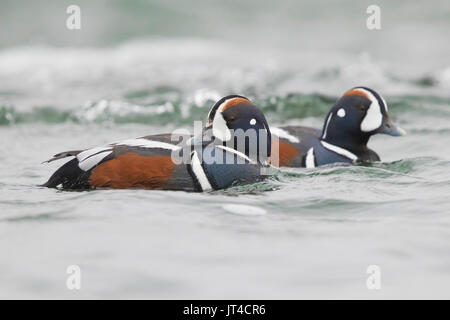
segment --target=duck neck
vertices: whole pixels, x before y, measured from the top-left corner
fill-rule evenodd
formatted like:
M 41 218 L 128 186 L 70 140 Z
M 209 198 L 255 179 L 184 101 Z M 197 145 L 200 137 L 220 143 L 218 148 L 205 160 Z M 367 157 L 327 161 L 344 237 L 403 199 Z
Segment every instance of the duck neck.
M 321 140 L 327 143 L 344 149 L 351 152 L 356 155 L 360 155 L 364 153 L 367 149 L 367 144 L 371 135 L 356 135 L 346 134 L 341 132 L 339 133 L 333 133 L 333 135 L 324 137 L 323 134 Z

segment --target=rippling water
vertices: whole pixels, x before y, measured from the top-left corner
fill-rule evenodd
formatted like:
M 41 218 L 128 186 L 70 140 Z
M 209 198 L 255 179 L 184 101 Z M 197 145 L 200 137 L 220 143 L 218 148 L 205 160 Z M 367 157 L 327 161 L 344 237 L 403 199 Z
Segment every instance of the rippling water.
M 448 30 L 448 9 L 439 13 L 425 11 L 426 18 L 436 22 L 420 30 L 406 31 L 397 25 L 394 34 L 385 32 L 382 39 L 357 29 L 354 46 L 323 49 L 324 45 L 272 46 L 242 42 L 236 31 L 215 40 L 197 30 L 193 20 L 186 20 L 193 34 L 141 39 L 114 39 L 108 46 L 94 45 L 98 38 L 88 38 L 88 45 L 71 47 L 48 44 L 52 41 L 22 45 L 8 43 L 0 49 L 0 235 L 0 298 L 415 298 L 450 298 L 450 149 L 450 66 L 447 36 L 436 31 Z M 182 128 L 191 129 L 192 121 L 203 119 L 216 99 L 231 92 L 247 95 L 264 110 L 271 125 L 296 124 L 320 127 L 327 112 L 339 95 L 354 85 L 369 85 L 385 96 L 393 118 L 410 133 L 402 139 L 376 135 L 369 145 L 381 155 L 382 163 L 359 166 L 332 165 L 312 170 L 283 168 L 267 181 L 204 194 L 180 192 L 133 190 L 107 190 L 84 192 L 66 192 L 38 187 L 62 163 L 40 164 L 57 152 Z M 401 45 L 390 53 L 375 51 L 375 45 L 395 43 L 398 35 L 415 32 L 420 41 L 435 41 L 440 45 L 430 48 L 425 62 L 420 51 L 399 57 L 407 50 Z M 78 292 L 66 289 L 66 267 L 79 264 L 82 271 L 82 288 Z M 382 270 L 382 289 L 373 291 L 366 289 L 366 268 L 377 264 Z M 318 21 L 300 20 L 324 33 L 317 23 L 327 18 L 318 13 Z M 132 33 L 139 27 L 129 22 L 122 27 Z M 412 5 L 412 15 L 421 11 Z M 281 28 L 292 28 L 287 21 Z

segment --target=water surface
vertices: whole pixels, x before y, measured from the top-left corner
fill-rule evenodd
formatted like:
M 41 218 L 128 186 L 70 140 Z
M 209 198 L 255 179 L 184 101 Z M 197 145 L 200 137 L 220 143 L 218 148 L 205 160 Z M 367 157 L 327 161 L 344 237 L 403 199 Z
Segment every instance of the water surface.
M 25 27 L 6 20 L 18 36 L 12 40 L 0 32 L 0 252 L 0 298 L 427 298 L 450 298 L 450 111 L 449 10 L 443 2 L 433 10 L 417 5 L 386 5 L 384 29 L 377 34 L 364 30 L 364 16 L 357 15 L 365 6 L 353 7 L 347 1 L 337 5 L 326 2 L 330 9 L 286 1 L 277 11 L 269 4 L 244 3 L 239 14 L 232 16 L 234 3 L 217 8 L 200 1 L 206 13 L 179 7 L 169 1 L 140 2 L 136 7 L 117 0 L 107 7 L 100 1 L 84 12 L 96 16 L 75 39 L 52 29 L 53 18 L 46 25 L 30 19 L 30 25 L 44 33 L 31 41 Z M 393 119 L 408 131 L 407 137 L 374 136 L 369 145 L 381 155 L 382 163 L 359 166 L 334 165 L 316 169 L 283 169 L 265 182 L 207 193 L 134 190 L 104 190 L 85 192 L 66 192 L 39 187 L 61 163 L 40 164 L 59 151 L 95 146 L 118 140 L 191 127 L 193 121 L 203 119 L 216 99 L 231 93 L 245 94 L 264 110 L 271 125 L 297 124 L 321 127 L 325 115 L 339 95 L 355 85 L 371 86 L 386 97 Z M 66 267 L 79 264 L 82 271 L 82 290 L 69 291 L 66 287 Z M 382 272 L 382 290 L 367 290 L 367 266 L 378 265 Z M 152 24 L 138 14 L 145 9 L 151 17 L 162 16 Z M 13 8 L 18 16 L 27 14 L 8 0 L 2 6 Z M 224 16 L 233 22 L 228 30 L 216 17 Z M 53 17 L 57 9 L 45 1 L 48 17 Z M 122 24 L 113 28 L 110 19 L 120 16 Z M 406 10 L 413 21 L 401 17 L 398 10 Z M 184 17 L 184 29 L 178 22 Z M 106 7 L 108 14 L 98 14 Z

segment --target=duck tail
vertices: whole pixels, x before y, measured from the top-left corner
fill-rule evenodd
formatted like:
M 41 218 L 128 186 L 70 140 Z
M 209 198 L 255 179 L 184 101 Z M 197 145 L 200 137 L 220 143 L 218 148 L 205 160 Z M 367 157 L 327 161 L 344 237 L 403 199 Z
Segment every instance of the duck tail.
M 61 185 L 65 189 L 76 189 L 89 188 L 89 186 L 86 172 L 79 168 L 78 163 L 78 159 L 76 158 L 69 161 L 62 166 L 56 171 L 52 175 L 47 182 L 41 185 L 43 187 L 52 188 L 56 188 Z

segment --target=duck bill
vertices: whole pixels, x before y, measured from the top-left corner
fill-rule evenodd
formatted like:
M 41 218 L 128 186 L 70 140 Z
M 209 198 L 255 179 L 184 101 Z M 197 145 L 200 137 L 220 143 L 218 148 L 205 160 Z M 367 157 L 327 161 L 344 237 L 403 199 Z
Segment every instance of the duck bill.
M 394 124 L 390 121 L 387 121 L 378 131 L 378 133 L 386 134 L 392 136 L 404 136 L 406 135 L 406 131 L 403 129 Z

